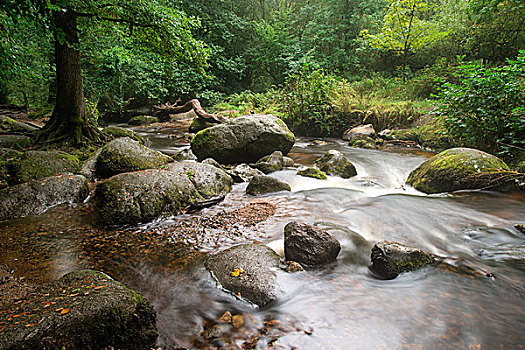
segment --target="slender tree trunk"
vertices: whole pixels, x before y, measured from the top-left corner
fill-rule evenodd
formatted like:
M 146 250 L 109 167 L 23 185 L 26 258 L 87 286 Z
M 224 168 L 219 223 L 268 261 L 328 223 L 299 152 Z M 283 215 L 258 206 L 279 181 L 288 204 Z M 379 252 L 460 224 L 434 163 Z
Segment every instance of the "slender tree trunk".
M 74 146 L 84 145 L 100 139 L 100 133 L 96 127 L 89 122 L 87 115 L 81 73 L 79 45 L 79 40 L 76 15 L 70 11 L 64 12 L 56 11 L 54 17 L 56 27 L 55 36 L 56 89 L 56 102 L 52 116 L 44 128 L 37 141 L 52 142 L 67 142 Z

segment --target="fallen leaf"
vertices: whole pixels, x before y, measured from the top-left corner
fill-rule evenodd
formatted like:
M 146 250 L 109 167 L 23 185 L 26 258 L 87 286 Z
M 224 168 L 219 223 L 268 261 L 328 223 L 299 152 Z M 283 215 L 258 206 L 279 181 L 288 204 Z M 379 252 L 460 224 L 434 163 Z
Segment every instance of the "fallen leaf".
M 66 314 L 70 312 L 70 309 L 69 308 L 65 308 L 61 310 L 60 313 L 62 315 Z

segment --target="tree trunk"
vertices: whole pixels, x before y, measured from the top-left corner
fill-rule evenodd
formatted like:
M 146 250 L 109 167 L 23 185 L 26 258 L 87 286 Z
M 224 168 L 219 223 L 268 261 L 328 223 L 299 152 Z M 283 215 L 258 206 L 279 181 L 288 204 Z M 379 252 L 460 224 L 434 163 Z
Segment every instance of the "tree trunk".
M 56 28 L 55 33 L 56 92 L 56 103 L 51 117 L 36 141 L 51 142 L 67 142 L 74 146 L 80 146 L 92 143 L 100 140 L 101 133 L 89 120 L 87 116 L 81 73 L 79 45 L 79 39 L 76 15 L 70 11 L 58 11 L 53 14 Z

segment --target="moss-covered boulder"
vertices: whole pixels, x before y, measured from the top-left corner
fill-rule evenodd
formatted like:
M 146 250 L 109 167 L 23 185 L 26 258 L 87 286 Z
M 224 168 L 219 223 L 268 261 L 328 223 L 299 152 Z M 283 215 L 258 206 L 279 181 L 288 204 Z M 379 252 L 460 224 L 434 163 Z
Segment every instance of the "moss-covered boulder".
M 222 164 L 245 163 L 251 163 L 255 162 L 264 156 L 268 155 L 275 151 L 281 151 L 283 155 L 287 154 L 295 142 L 295 137 L 282 120 L 271 115 L 248 115 L 229 120 L 222 124 L 208 128 L 197 133 L 191 141 L 191 149 L 200 161 L 207 158 L 213 158 Z
M 428 252 L 418 249 L 406 246 L 396 242 L 384 241 L 375 244 L 371 251 L 371 261 L 370 270 L 378 277 L 382 279 L 393 279 L 399 275 L 400 273 L 412 271 L 436 263 L 436 256 Z
M 10 310 L 0 313 L 2 330 L 0 333 L 1 349 L 12 350 L 17 349 L 35 350 L 42 349 L 101 349 L 106 348 L 138 350 L 148 349 L 154 345 L 157 338 L 156 324 L 156 315 L 151 303 L 139 294 L 101 272 L 86 270 L 69 273 L 57 281 L 39 287 L 28 295 L 23 302 L 8 306 Z
M 256 168 L 263 172 L 264 174 L 268 174 L 274 172 L 282 170 L 284 166 L 284 162 L 283 155 L 281 151 L 276 151 L 271 154 L 263 157 L 256 162 L 254 166 Z
M 340 243 L 326 231 L 311 225 L 294 222 L 289 222 L 284 229 L 284 248 L 285 256 L 287 261 L 294 261 L 304 265 L 308 265 L 313 266 L 326 264 L 335 261 L 341 249 Z
M 193 119 L 189 126 L 188 131 L 191 133 L 196 133 L 200 131 L 217 125 L 217 123 L 213 123 L 209 122 L 202 118 L 197 118 Z
M 136 126 L 141 125 L 148 125 L 150 124 L 159 122 L 158 118 L 153 116 L 147 115 L 139 115 L 131 118 L 128 122 L 129 125 L 134 125 Z
M 61 151 L 26 151 L 18 161 L 13 164 L 13 174 L 17 182 L 25 182 L 46 177 L 53 176 L 58 174 L 75 173 L 80 169 L 80 162 L 77 157 Z
M 103 132 L 115 138 L 128 137 L 136 141 L 139 141 L 140 143 L 144 143 L 144 141 L 141 136 L 136 133 L 132 130 L 121 127 L 115 126 L 110 126 L 103 129 Z
M 70 175 L 60 175 L 32 181 L 9 187 L 0 190 L 0 220 L 7 220 L 32 215 L 39 215 L 54 206 L 65 203 L 75 203 L 82 202 L 89 194 L 87 179 L 80 175 L 68 174 Z
M 11 135 L 7 134 L 5 135 L 0 135 L 0 147 L 4 148 L 23 149 L 29 147 L 31 143 L 31 138 L 25 135 L 13 134 Z
M 322 157 L 314 162 L 312 166 L 316 167 L 328 175 L 337 176 L 344 178 L 349 178 L 358 175 L 354 165 L 340 152 L 336 150 L 330 150 Z
M 445 151 L 427 160 L 417 168 L 410 173 L 406 183 L 418 190 L 429 194 L 469 189 L 481 189 L 507 191 L 514 189 L 516 185 L 514 179 L 509 180 L 505 176 L 501 176 L 502 172 L 509 171 L 508 167 L 501 159 L 489 154 L 475 149 L 465 148 L 453 148 Z
M 24 123 L 15 120 L 9 117 L 5 116 L 0 116 L 0 131 L 4 133 L 33 133 L 39 130 L 37 127 Z
M 364 135 L 359 135 L 354 137 L 349 141 L 348 146 L 356 148 L 372 149 L 376 149 L 377 147 L 376 140 L 368 136 Z
M 246 193 L 255 196 L 263 194 L 284 191 L 291 191 L 290 185 L 273 177 L 264 175 L 257 175 L 252 177 L 246 189 Z
M 96 172 L 98 176 L 105 178 L 122 173 L 148 169 L 158 168 L 174 160 L 172 158 L 157 151 L 152 150 L 142 145 L 138 142 L 127 137 L 116 139 L 105 145 L 97 159 Z
M 298 170 L 297 175 L 301 176 L 314 178 L 316 179 L 325 180 L 327 179 L 327 175 L 316 167 L 315 166 L 311 166 L 304 169 Z
M 185 208 L 191 204 L 227 194 L 231 189 L 233 181 L 225 172 L 211 165 L 188 162 L 182 162 L 170 165 L 165 169 L 154 169 L 120 174 L 112 177 L 99 184 L 95 192 L 95 202 L 100 214 L 101 222 L 106 225 L 136 224 L 143 222 L 148 222 L 157 218 L 170 216 L 178 214 Z
M 265 245 L 253 244 L 245 244 L 236 246 L 216 254 L 209 257 L 205 263 L 207 270 L 211 272 L 213 277 L 217 279 L 221 286 L 235 296 L 246 300 L 261 307 L 276 299 L 278 294 L 277 275 L 279 271 L 280 261 L 280 257 L 271 249 Z
M 352 140 L 353 138 L 361 136 L 367 136 L 373 138 L 376 136 L 376 132 L 372 124 L 368 124 L 366 125 L 362 125 L 346 130 L 343 134 L 342 139 L 346 141 Z

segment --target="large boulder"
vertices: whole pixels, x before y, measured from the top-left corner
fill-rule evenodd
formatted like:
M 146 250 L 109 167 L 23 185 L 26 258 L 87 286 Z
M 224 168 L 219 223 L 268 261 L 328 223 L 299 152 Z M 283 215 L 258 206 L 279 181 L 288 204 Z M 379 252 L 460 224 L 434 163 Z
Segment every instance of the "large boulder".
M 428 252 L 419 249 L 406 246 L 396 242 L 384 241 L 375 244 L 371 251 L 371 262 L 370 269 L 377 277 L 384 279 L 393 279 L 403 272 L 408 272 L 433 264 L 437 261 L 436 256 Z
M 281 151 L 276 151 L 271 154 L 263 157 L 256 162 L 254 166 L 261 171 L 266 174 L 282 170 L 284 166 L 284 162 L 283 155 Z
M 289 222 L 284 229 L 284 248 L 285 256 L 287 261 L 294 261 L 301 264 L 313 266 L 325 264 L 335 261 L 341 249 L 340 243 L 327 232 L 314 226 L 306 224 L 302 224 L 295 222 Z
M 174 160 L 172 158 L 157 151 L 152 150 L 142 145 L 138 142 L 126 137 L 113 140 L 103 147 L 102 151 L 97 159 L 96 171 L 97 175 L 105 178 L 122 173 L 148 169 L 158 168 Z
M 227 290 L 235 296 L 242 298 L 261 307 L 276 299 L 278 291 L 277 281 L 277 274 L 280 264 L 280 257 L 271 249 L 265 245 L 255 244 L 245 244 L 236 246 L 211 256 L 205 262 L 206 269 L 211 272 L 223 288 Z
M 505 191 L 513 189 L 515 185 L 515 181 L 506 182 L 502 172 L 509 171 L 509 167 L 500 159 L 492 155 L 475 149 L 465 148 L 453 148 L 445 151 L 427 160 L 417 168 L 410 173 L 406 183 L 418 190 L 429 194 L 469 189 L 488 189 Z
M 271 115 L 248 115 L 229 120 L 222 124 L 208 128 L 197 133 L 191 141 L 191 149 L 200 161 L 211 157 L 223 164 L 240 163 L 251 163 L 255 162 L 264 156 L 268 155 L 275 151 L 280 151 L 285 155 L 289 152 L 295 141 L 295 137 L 283 121 L 278 118 Z
M 58 174 L 75 173 L 79 170 L 80 162 L 77 157 L 61 151 L 26 151 L 20 159 L 20 160 L 14 163 L 14 176 L 17 182 L 25 182 L 37 179 L 53 176 Z
M 356 137 L 361 136 L 367 136 L 373 138 L 376 136 L 376 132 L 372 124 L 368 124 L 366 125 L 362 125 L 346 130 L 343 134 L 342 139 L 346 141 L 348 141 Z
M 65 203 L 74 203 L 81 202 L 88 196 L 89 192 L 87 180 L 84 176 L 70 174 L 68 175 L 60 175 L 32 181 L 10 187 L 0 190 L 0 221 L 7 220 L 32 215 L 39 215 L 54 206 Z
M 312 165 L 318 168 L 326 174 L 334 176 L 339 176 L 343 178 L 349 178 L 358 174 L 353 164 L 340 152 L 336 150 L 330 150 L 322 157 L 314 162 Z
M 231 189 L 233 181 L 225 172 L 211 165 L 186 162 L 172 164 L 169 169 L 154 169 L 120 174 L 112 177 L 99 184 L 95 192 L 95 206 L 99 209 L 101 222 L 106 225 L 135 224 L 142 222 L 147 222 L 160 217 L 179 214 L 182 210 L 191 204 L 227 194 Z
M 89 270 L 71 272 L 57 281 L 36 288 L 22 303 L 13 304 L 9 312 L 1 314 L 8 316 L 3 319 L 0 349 L 101 349 L 106 348 L 139 350 L 151 348 L 157 339 L 156 322 L 156 314 L 150 302 L 136 292 L 131 290 L 103 273 Z
M 284 191 L 291 191 L 290 185 L 275 178 L 270 176 L 262 175 L 254 175 L 250 181 L 246 189 L 246 193 L 255 196 L 263 194 Z

